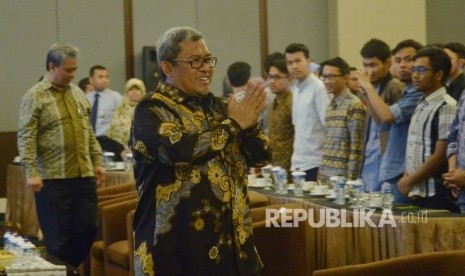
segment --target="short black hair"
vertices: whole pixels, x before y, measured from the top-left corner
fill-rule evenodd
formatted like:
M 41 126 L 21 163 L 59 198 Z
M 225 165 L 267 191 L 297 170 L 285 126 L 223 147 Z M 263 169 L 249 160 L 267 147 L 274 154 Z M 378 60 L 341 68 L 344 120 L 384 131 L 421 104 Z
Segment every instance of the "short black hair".
M 265 59 L 264 65 L 266 73 L 268 73 L 271 67 L 276 67 L 279 71 L 283 73 L 288 74 L 288 71 L 286 63 L 285 57 L 282 53 L 276 52 L 267 56 Z
M 406 39 L 408 40 L 404 40 L 398 43 L 392 51 L 392 55 L 394 55 L 401 50 L 408 47 L 414 48 L 417 51 L 424 47 L 422 44 L 412 39 Z
M 340 72 L 342 75 L 346 75 L 350 74 L 350 67 L 346 61 L 340 57 L 337 57 L 330 59 L 321 63 L 321 67 L 320 71 L 322 74 L 324 66 L 332 66 L 338 68 L 339 68 Z
M 78 85 L 81 89 L 81 90 L 85 92 L 86 88 L 86 86 L 90 84 L 90 82 L 89 77 L 84 77 L 86 78 L 81 79 L 78 84 Z
M 96 70 L 106 70 L 108 69 L 101 65 L 95 65 L 91 67 L 89 71 L 89 75 L 91 78 L 94 74 Z
M 248 63 L 241 61 L 237 62 L 235 62 L 229 66 L 227 70 L 227 74 L 229 81 L 233 87 L 238 87 L 242 86 L 246 84 L 250 78 L 251 72 L 251 67 Z
M 377 58 L 383 62 L 385 62 L 387 59 L 391 57 L 391 54 L 389 46 L 383 41 L 379 39 L 374 38 L 365 43 L 365 44 L 362 48 L 360 53 L 362 57 L 366 59 L 369 58 Z
M 455 42 L 452 42 L 445 44 L 443 48 L 446 49 L 448 49 L 456 54 L 460 58 L 465 59 L 465 45 L 461 44 L 463 43 Z
M 351 66 L 349 69 L 351 70 L 349 71 L 355 71 L 359 70 L 355 67 Z
M 303 44 L 299 43 L 292 43 L 288 45 L 285 50 L 285 53 L 290 53 L 290 54 L 298 52 L 303 52 L 305 57 L 308 59 L 310 58 L 310 53 L 308 47 Z
M 419 50 L 414 57 L 414 61 L 415 60 L 421 57 L 427 57 L 434 72 L 443 71 L 443 76 L 441 82 L 444 86 L 449 75 L 451 67 L 451 61 L 449 57 L 446 52 L 442 49 L 438 47 L 426 47 Z

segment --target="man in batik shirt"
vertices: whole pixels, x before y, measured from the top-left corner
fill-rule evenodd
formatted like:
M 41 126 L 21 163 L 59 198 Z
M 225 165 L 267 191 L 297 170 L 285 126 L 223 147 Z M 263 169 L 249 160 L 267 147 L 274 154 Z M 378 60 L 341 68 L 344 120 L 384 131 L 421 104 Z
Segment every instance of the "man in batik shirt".
M 320 180 L 328 182 L 331 176 L 342 176 L 350 180 L 354 180 L 360 177 L 363 147 L 363 137 L 366 112 L 364 106 L 358 97 L 351 93 L 347 85 L 350 75 L 350 68 L 346 61 L 339 57 L 337 57 L 321 63 L 322 71 L 320 77 L 329 93 L 334 97 L 326 109 L 325 126 L 325 138 L 323 146 L 323 156 L 320 168 Z
M 139 192 L 139 202 L 135 216 L 135 275 L 228 275 L 256 275 L 261 273 L 262 265 L 254 245 L 247 193 L 247 176 L 248 166 L 263 166 L 269 162 L 268 140 L 257 125 L 259 115 L 267 105 L 264 84 L 249 84 L 244 99 L 239 103 L 233 97 L 227 103 L 211 94 L 209 90 L 213 72 L 217 59 L 211 55 L 202 34 L 190 27 L 177 27 L 169 30 L 161 36 L 157 44 L 157 55 L 163 81 L 159 84 L 155 93 L 142 99 L 135 110 L 130 143 L 134 152 L 136 185 Z
M 268 123 L 270 146 L 272 153 L 271 161 L 274 166 L 278 165 L 288 170 L 288 175 L 290 176 L 291 159 L 293 150 L 294 134 L 294 127 L 292 123 L 292 92 L 290 86 L 292 79 L 289 75 L 284 55 L 280 53 L 272 53 L 265 64 L 265 68 L 267 73 L 267 80 L 270 90 L 277 97 L 269 104 L 268 111 Z

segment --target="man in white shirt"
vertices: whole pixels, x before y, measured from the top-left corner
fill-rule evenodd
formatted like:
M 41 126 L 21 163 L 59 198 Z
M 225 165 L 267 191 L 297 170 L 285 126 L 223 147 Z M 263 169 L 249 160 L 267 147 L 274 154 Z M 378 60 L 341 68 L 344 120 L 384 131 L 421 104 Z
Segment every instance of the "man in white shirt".
M 295 133 L 292 159 L 291 160 L 291 169 L 294 170 L 306 171 L 306 181 L 314 181 L 317 179 L 318 169 L 322 156 L 322 149 L 324 138 L 324 128 L 326 108 L 330 101 L 329 97 L 323 84 L 310 70 L 310 65 L 311 61 L 308 48 L 305 45 L 297 43 L 291 43 L 285 50 L 285 56 L 288 70 L 291 76 L 295 79 L 291 89 L 293 92 L 292 117 Z
M 117 142 L 106 136 L 106 133 L 110 126 L 114 111 L 120 104 L 122 100 L 122 95 L 118 92 L 108 89 L 109 85 L 109 72 L 104 66 L 96 65 L 90 69 L 90 82 L 94 87 L 95 91 L 85 94 L 92 107 L 91 122 L 95 135 L 103 150 L 106 151 L 115 153 L 115 161 L 121 161 L 120 154 L 125 148 Z

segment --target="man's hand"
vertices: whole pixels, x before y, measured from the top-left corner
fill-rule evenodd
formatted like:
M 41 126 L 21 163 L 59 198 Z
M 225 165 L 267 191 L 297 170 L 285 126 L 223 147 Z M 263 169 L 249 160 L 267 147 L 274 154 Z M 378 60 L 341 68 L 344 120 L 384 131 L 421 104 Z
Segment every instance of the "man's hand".
M 450 185 L 451 187 L 449 188 L 453 188 L 452 185 L 459 188 L 465 188 L 465 170 L 461 169 L 457 169 L 455 170 L 451 170 L 450 169 L 448 173 L 443 174 L 443 178 L 445 182 L 444 184 L 449 187 Z
M 255 84 L 249 81 L 245 95 L 243 100 L 238 104 L 232 95 L 229 101 L 228 108 L 229 117 L 236 121 L 240 125 L 241 129 L 246 129 L 253 126 L 257 124 L 259 116 L 264 109 L 266 108 L 267 102 L 266 103 L 267 97 L 264 89 L 266 85 L 262 82 Z
M 365 93 L 369 90 L 372 89 L 374 90 L 374 88 L 371 82 L 367 72 L 363 71 L 357 71 L 355 72 L 358 79 L 358 83 L 360 87 Z
M 411 177 L 406 173 L 404 173 L 404 176 L 399 180 L 397 185 L 399 190 L 404 196 L 408 196 L 409 192 L 411 191 L 414 184 L 415 183 L 411 183 Z
M 97 186 L 98 186 L 102 185 L 105 181 L 105 169 L 101 166 L 95 166 L 94 169 L 94 173 L 96 178 L 96 182 Z
M 41 177 L 39 176 L 33 176 L 35 177 L 27 178 L 26 183 L 27 187 L 31 190 L 35 192 L 37 192 L 41 190 L 43 186 L 43 182 Z

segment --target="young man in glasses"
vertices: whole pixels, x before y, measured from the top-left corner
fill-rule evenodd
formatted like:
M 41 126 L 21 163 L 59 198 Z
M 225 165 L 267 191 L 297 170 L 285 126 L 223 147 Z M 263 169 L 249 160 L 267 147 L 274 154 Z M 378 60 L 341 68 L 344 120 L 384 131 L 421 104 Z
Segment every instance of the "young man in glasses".
M 260 275 L 262 265 L 252 239 L 252 225 L 247 195 L 247 184 L 248 166 L 261 167 L 269 163 L 268 140 L 257 124 L 258 116 L 266 106 L 266 97 L 263 84 L 248 84 L 243 100 L 239 103 L 231 97 L 228 103 L 221 98 L 214 97 L 210 90 L 214 67 L 217 61 L 210 53 L 202 33 L 189 27 L 178 27 L 167 30 L 159 39 L 157 45 L 157 60 L 160 67 L 162 80 L 154 93 L 142 99 L 135 109 L 130 141 L 134 156 L 135 164 L 134 170 L 139 198 L 134 221 L 135 235 L 135 275 Z
M 395 203 L 409 203 L 409 198 L 402 195 L 397 188 L 397 183 L 403 175 L 405 166 L 405 151 L 407 140 L 408 130 L 411 118 L 420 98 L 424 94 L 415 87 L 412 81 L 412 74 L 411 69 L 414 63 L 413 59 L 417 51 L 423 47 L 421 44 L 411 39 L 400 41 L 392 51 L 393 59 L 393 67 L 395 74 L 399 80 L 406 84 L 406 87 L 402 93 L 402 98 L 392 105 L 388 106 L 376 91 L 367 75 L 357 71 L 357 76 L 360 85 L 365 93 L 372 117 L 377 124 L 379 124 L 381 131 L 389 132 L 386 148 L 382 158 L 379 174 L 379 182 L 389 182 L 393 190 Z
M 292 80 L 288 72 L 285 59 L 283 53 L 273 53 L 267 57 L 264 65 L 267 75 L 267 81 L 270 91 L 276 96 L 273 101 L 269 103 L 268 110 L 268 132 L 270 140 L 270 146 L 272 153 L 271 161 L 273 165 L 278 165 L 287 170 L 290 177 L 291 158 L 293 150 L 294 132 L 294 127 L 292 124 L 292 93 L 290 89 L 290 85 Z
M 428 47 L 420 50 L 415 54 L 412 75 L 413 82 L 417 89 L 422 92 L 423 96 L 415 110 L 408 132 L 404 176 L 398 181 L 398 187 L 401 193 L 410 197 L 412 204 L 425 208 L 438 209 L 444 209 L 454 212 L 459 212 L 459 208 L 453 201 L 451 191 L 443 185 L 442 175 L 447 171 L 447 164 L 446 153 L 449 128 L 456 114 L 456 101 L 446 93 L 445 84 L 449 74 L 451 66 L 450 59 L 442 49 L 434 47 Z
M 350 74 L 350 68 L 346 61 L 339 57 L 337 57 L 321 63 L 322 68 L 320 78 L 323 82 L 328 92 L 334 96 L 327 108 L 325 122 L 325 137 L 323 147 L 323 155 L 320 167 L 320 180 L 327 182 L 331 176 L 342 176 L 349 180 L 354 180 L 360 177 L 360 173 L 363 148 L 363 138 L 366 110 L 359 98 L 351 93 L 347 85 Z

